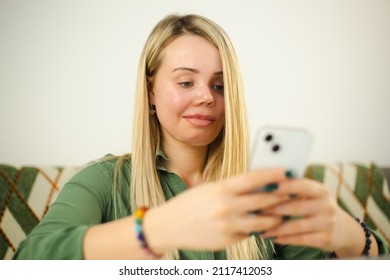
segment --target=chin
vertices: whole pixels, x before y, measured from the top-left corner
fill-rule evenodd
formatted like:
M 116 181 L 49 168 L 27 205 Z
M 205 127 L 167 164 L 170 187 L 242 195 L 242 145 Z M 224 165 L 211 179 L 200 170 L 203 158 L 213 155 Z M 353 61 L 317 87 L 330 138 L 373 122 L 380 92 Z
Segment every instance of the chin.
M 195 137 L 185 140 L 184 141 L 188 143 L 190 145 L 200 147 L 208 146 L 210 144 L 215 140 L 217 136 L 213 137 L 204 137 L 204 135 L 201 136 L 203 137 Z

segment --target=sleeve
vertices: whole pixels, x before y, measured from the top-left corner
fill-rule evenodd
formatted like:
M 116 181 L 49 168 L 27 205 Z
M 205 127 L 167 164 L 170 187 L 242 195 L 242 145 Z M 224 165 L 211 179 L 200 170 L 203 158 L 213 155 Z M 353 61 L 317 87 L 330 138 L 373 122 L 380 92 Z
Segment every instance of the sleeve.
M 389 249 L 389 245 L 385 239 L 376 231 L 369 228 L 371 233 L 375 238 L 377 242 L 378 246 L 378 251 L 379 255 L 385 255 L 389 254 L 390 250 Z
M 320 249 L 314 248 L 312 247 L 302 246 L 284 245 L 274 244 L 275 248 L 275 259 L 284 260 L 319 260 L 328 258 L 329 254 Z
M 92 225 L 101 223 L 107 209 L 108 202 L 111 195 L 112 173 L 103 163 L 96 163 L 83 169 L 70 180 L 63 188 L 57 198 L 41 221 L 18 247 L 12 259 L 83 259 L 83 240 L 86 230 Z

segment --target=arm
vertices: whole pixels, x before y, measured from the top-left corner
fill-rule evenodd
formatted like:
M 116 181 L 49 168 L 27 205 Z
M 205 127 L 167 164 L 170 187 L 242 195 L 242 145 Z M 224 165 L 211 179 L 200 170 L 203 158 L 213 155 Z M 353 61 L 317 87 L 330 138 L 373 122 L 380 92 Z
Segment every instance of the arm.
M 252 193 L 252 191 L 267 183 L 284 178 L 284 173 L 281 169 L 271 171 L 259 171 L 218 182 L 206 184 L 194 187 L 174 197 L 161 206 L 150 209 L 145 216 L 143 229 L 149 246 L 155 254 L 162 254 L 169 249 L 210 250 L 220 250 L 240 240 L 249 236 L 251 232 L 260 231 L 274 226 L 282 221 L 279 217 L 262 217 L 247 214 L 248 212 L 256 210 L 263 206 L 267 206 L 279 203 L 285 199 L 274 195 L 261 193 Z M 146 257 L 140 246 L 133 229 L 134 221 L 133 216 L 117 221 L 92 227 L 88 231 L 85 238 L 84 247 L 86 258 L 97 259 L 107 258 L 122 259 L 138 259 Z
M 220 250 L 247 237 L 253 232 L 258 232 L 275 226 L 281 223 L 281 217 L 267 217 L 247 214 L 249 212 L 284 202 L 286 197 L 257 192 L 253 193 L 260 186 L 285 179 L 284 171 L 280 169 L 256 171 L 222 181 L 196 186 L 176 196 L 160 206 L 150 209 L 144 217 L 143 230 L 150 248 L 154 253 L 159 254 L 171 249 Z M 18 249 L 14 258 L 24 259 L 147 259 L 148 255 L 141 248 L 134 231 L 134 218 L 129 215 L 128 194 L 128 182 L 124 181 L 120 199 L 117 203 L 123 211 L 122 218 L 113 221 L 115 211 L 111 194 L 112 177 L 110 173 L 112 169 L 99 163 L 85 169 L 73 178 L 64 188 L 42 221 L 33 231 Z
M 135 220 L 133 216 L 131 216 L 107 223 L 93 226 L 86 232 L 83 245 L 83 248 L 85 259 L 148 259 L 149 257 L 141 247 L 139 242 L 134 232 Z M 155 249 L 153 253 L 157 253 Z M 164 252 L 158 252 L 160 254 Z
M 84 169 L 77 174 L 66 184 L 45 216 L 18 248 L 13 257 L 15 259 L 118 259 L 122 258 L 131 259 L 143 259 L 147 258 L 140 246 L 134 232 L 134 218 L 129 215 L 128 194 L 129 184 L 124 176 L 118 201 L 115 206 L 112 197 L 112 172 L 114 165 L 114 161 L 106 161 L 102 163 L 97 163 Z M 116 209 L 125 217 L 114 221 Z M 127 170 L 122 174 L 130 175 Z

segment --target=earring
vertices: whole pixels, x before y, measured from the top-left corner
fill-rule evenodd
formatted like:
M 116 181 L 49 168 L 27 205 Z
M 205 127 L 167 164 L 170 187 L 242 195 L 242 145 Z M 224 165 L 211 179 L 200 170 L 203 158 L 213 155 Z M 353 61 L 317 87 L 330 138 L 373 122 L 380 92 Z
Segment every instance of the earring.
M 155 106 L 151 106 L 150 111 L 149 110 L 150 115 L 154 115 L 156 113 L 155 108 Z

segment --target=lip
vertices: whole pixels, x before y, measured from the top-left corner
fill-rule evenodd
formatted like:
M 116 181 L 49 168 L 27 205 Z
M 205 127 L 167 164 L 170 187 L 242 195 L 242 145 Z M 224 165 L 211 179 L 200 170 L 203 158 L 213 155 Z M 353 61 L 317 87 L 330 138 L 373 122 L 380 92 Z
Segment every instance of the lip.
M 189 121 L 192 125 L 203 127 L 211 125 L 214 121 L 215 119 L 214 117 L 210 115 L 197 114 L 193 114 L 191 115 L 187 115 L 182 118 L 184 118 Z

